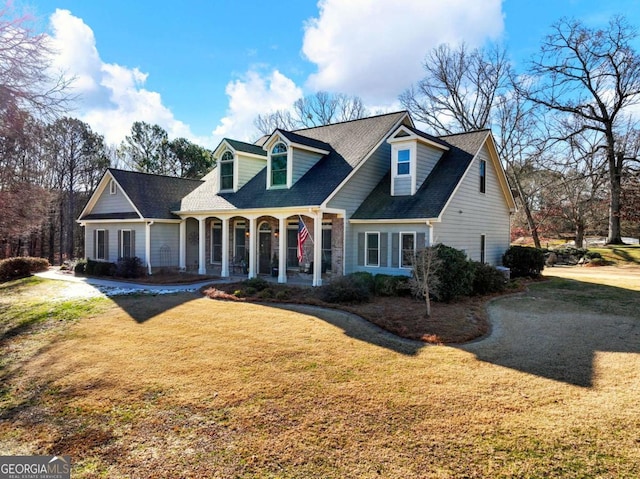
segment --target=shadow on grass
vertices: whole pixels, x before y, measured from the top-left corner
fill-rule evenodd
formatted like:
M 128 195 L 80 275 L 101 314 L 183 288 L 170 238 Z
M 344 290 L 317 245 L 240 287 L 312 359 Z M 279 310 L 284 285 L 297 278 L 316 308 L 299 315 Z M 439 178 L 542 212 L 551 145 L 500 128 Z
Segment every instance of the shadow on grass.
M 612 250 L 614 254 L 623 260 L 630 263 L 636 264 L 640 264 L 640 260 L 637 259 L 628 252 L 628 250 L 621 248 L 617 248 L 613 247 Z
M 423 342 L 402 338 L 387 331 L 355 314 L 346 311 L 318 306 L 296 304 L 262 303 L 261 306 L 293 311 L 316 317 L 343 330 L 344 334 L 351 338 L 406 355 L 415 355 L 428 344 Z
M 596 352 L 640 353 L 640 292 L 619 288 L 567 279 L 554 278 L 550 281 L 533 285 L 527 293 L 497 300 L 489 306 L 493 330 L 490 336 L 483 340 L 461 347 L 475 355 L 480 360 L 539 376 L 583 387 L 592 387 L 594 382 L 594 363 Z
M 134 320 L 139 323 L 143 323 L 150 320 L 166 311 L 203 297 L 200 293 L 188 292 L 178 292 L 170 294 L 159 294 L 147 293 L 113 296 L 109 298 L 130 316 Z

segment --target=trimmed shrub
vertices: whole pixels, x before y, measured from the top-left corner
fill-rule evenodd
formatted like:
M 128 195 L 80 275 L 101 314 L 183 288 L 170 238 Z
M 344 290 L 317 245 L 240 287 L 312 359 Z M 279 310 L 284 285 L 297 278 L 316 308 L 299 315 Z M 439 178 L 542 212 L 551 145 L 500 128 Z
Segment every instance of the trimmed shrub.
M 474 268 L 473 291 L 473 295 L 482 295 L 501 292 L 506 289 L 506 279 L 503 273 L 499 271 L 494 267 L 488 264 L 484 264 L 479 262 L 472 262 Z
M 364 281 L 354 281 L 353 275 L 346 276 L 333 279 L 329 284 L 319 288 L 318 295 L 321 300 L 330 303 L 349 303 L 353 304 L 366 302 L 370 301 L 371 291 Z
M 408 295 L 410 292 L 409 280 L 410 278 L 406 276 L 382 274 L 378 274 L 374 276 L 374 292 L 376 296 L 399 296 Z
M 138 278 L 145 275 L 144 265 L 143 267 L 142 260 L 138 257 L 129 257 L 127 258 L 120 258 L 117 263 L 116 268 L 115 275 L 119 277 L 126 278 Z
M 373 294 L 375 290 L 375 282 L 374 275 L 368 272 L 355 272 L 345 276 L 352 281 L 367 289 L 369 293 Z
M 102 261 L 97 261 L 89 259 L 86 265 L 85 271 L 87 275 L 98 276 L 114 276 L 117 268 L 115 263 L 108 262 Z
M 434 291 L 434 296 L 438 301 L 445 302 L 449 302 L 459 297 L 468 296 L 473 292 L 474 267 L 467 259 L 466 255 L 463 251 L 441 244 L 435 245 L 436 254 L 440 261 L 440 264 L 436 272 L 438 279 L 438 286 L 437 291 Z
M 248 289 L 250 288 L 254 290 L 254 292 L 261 291 L 269 287 L 269 282 L 264 279 L 259 277 L 255 277 L 243 281 L 242 284 Z
M 511 246 L 503 256 L 503 265 L 511 269 L 511 277 L 538 277 L 544 268 L 545 262 L 544 254 L 543 250 L 531 247 L 517 246 Z
M 0 262 L 0 281 L 7 281 L 27 277 L 34 273 L 45 271 L 49 268 L 49 261 L 43 258 L 29 257 L 15 257 L 2 260 Z

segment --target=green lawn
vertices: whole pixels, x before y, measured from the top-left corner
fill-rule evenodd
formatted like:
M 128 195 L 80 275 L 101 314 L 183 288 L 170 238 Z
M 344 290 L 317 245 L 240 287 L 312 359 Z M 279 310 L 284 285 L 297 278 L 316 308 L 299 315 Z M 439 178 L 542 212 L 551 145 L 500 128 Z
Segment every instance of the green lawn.
M 614 246 L 609 246 L 598 248 L 589 248 L 590 251 L 594 251 L 599 253 L 607 260 L 617 264 L 640 264 L 640 245 L 618 245 Z
M 341 312 L 308 309 L 298 312 L 271 306 L 215 301 L 190 294 L 54 301 L 54 282 L 22 281 L 0 286 L 0 318 L 4 331 L 19 330 L 0 339 L 3 355 L 1 375 L 0 450 L 4 454 L 70 454 L 75 478 L 217 478 L 386 478 L 409 477 L 438 478 L 640 478 L 640 351 L 600 350 L 595 353 L 593 381 L 588 388 L 482 358 L 470 348 L 431 346 L 399 340 Z M 553 310 L 558 308 L 557 284 L 572 307 L 591 308 L 581 303 L 583 296 L 613 302 L 625 297 L 631 312 L 640 310 L 640 293 L 556 279 L 523 295 L 498 300 Z M 637 334 L 640 319 L 624 316 L 625 334 Z M 48 314 L 37 313 L 43 301 L 49 304 Z M 33 316 L 24 302 L 33 297 Z

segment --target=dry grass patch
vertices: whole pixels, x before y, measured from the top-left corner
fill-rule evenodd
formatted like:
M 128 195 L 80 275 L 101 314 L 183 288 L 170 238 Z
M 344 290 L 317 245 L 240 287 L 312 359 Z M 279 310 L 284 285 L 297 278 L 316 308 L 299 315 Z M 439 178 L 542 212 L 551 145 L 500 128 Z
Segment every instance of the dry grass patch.
M 6 453 L 72 454 L 74 478 L 118 478 L 139 477 L 336 478 L 409 477 L 440 478 L 639 477 L 640 409 L 638 405 L 640 355 L 609 351 L 596 354 L 593 386 L 583 387 L 553 379 L 478 357 L 483 353 L 499 354 L 495 348 L 483 349 L 484 341 L 461 348 L 435 346 L 399 339 L 346 312 L 295 305 L 296 311 L 268 305 L 212 300 L 186 294 L 114 298 L 110 306 L 97 316 L 70 324 L 18 366 L 9 381 L 16 399 L 0 416 L 0 449 Z M 544 287 L 523 295 L 535 306 L 554 301 L 554 292 Z M 510 344 L 522 341 L 525 355 L 528 341 L 515 336 Z

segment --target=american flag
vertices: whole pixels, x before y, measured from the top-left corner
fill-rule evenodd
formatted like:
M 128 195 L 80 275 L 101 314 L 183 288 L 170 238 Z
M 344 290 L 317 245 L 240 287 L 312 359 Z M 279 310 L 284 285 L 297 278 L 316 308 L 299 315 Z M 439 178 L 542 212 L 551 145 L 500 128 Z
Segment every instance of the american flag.
M 298 230 L 297 237 L 298 246 L 297 247 L 297 257 L 300 264 L 303 260 L 303 247 L 304 243 L 309 236 L 309 231 L 301 218 L 299 218 Z

